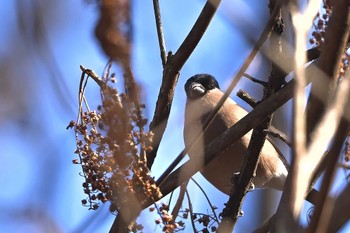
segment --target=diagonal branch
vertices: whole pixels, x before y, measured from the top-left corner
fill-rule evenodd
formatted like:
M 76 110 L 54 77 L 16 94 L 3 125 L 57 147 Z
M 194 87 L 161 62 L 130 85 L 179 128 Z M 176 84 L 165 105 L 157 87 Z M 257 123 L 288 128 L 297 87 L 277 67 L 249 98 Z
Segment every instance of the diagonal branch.
M 161 87 L 159 93 L 154 116 L 150 125 L 150 130 L 153 131 L 154 135 L 152 144 L 153 150 L 147 154 L 147 164 L 150 170 L 157 154 L 159 145 L 165 131 L 170 112 L 176 86 L 181 68 L 187 60 L 201 39 L 217 9 L 221 1 L 219 0 L 208 0 L 193 27 L 176 53 L 173 56 L 169 55 L 163 71 L 163 77 Z
M 320 198 L 316 204 L 315 209 L 312 216 L 310 224 L 308 228 L 308 232 L 318 232 L 317 228 L 318 229 L 327 229 L 330 218 L 329 219 L 330 210 L 329 212 L 330 201 L 328 195 L 329 190 L 333 181 L 336 170 L 336 165 L 340 154 L 342 149 L 344 140 L 348 134 L 349 130 L 349 122 L 347 119 L 343 118 L 339 124 L 336 135 L 335 135 L 333 144 L 330 150 L 327 154 L 328 162 L 324 177 L 320 191 Z
M 259 105 L 252 111 L 230 128 L 205 147 L 203 150 L 198 152 L 205 154 L 204 164 L 200 164 L 190 160 L 181 166 L 168 176 L 160 186 L 160 190 L 164 196 L 166 195 L 176 188 L 181 184 L 187 180 L 197 172 L 204 166 L 214 159 L 217 153 L 224 150 L 237 140 L 243 136 L 252 129 L 258 126 L 261 122 L 265 120 L 267 116 L 275 111 L 285 103 L 292 98 L 294 85 L 294 81 L 291 81 L 278 91 Z
M 330 214 L 330 223 L 331 223 L 328 227 L 326 231 L 328 233 L 339 232 L 339 231 L 348 221 L 350 217 L 350 211 L 348 211 L 350 208 L 350 198 L 349 200 L 350 192 L 350 185 L 349 183 L 346 187 L 338 197 L 334 204 L 334 207 Z
M 223 104 L 227 99 L 240 79 L 244 74 L 244 73 L 249 66 L 256 55 L 270 35 L 275 22 L 275 19 L 278 14 L 281 5 L 277 4 L 268 21 L 264 29 L 255 45 L 242 66 L 230 84 L 228 88 L 213 110 L 206 119 L 203 125 L 203 133 L 211 123 Z M 189 148 L 185 148 L 175 159 L 172 163 L 160 177 L 157 181 L 158 185 L 162 183 L 164 180 L 170 173 L 179 163 L 187 153 L 193 146 L 193 145 Z M 201 137 L 200 134 L 197 139 Z M 196 141 L 192 144 L 194 144 L 198 141 Z
M 341 56 L 344 51 L 345 45 L 348 39 L 349 31 L 349 8 L 350 2 L 345 0 L 336 1 L 336 5 L 330 18 L 326 33 L 324 46 L 316 65 L 324 74 L 317 76 L 313 73 L 307 74 L 313 79 L 311 95 L 308 105 L 307 112 L 307 121 L 306 132 L 301 132 L 303 137 L 306 135 L 308 150 L 295 151 L 292 162 L 291 171 L 287 178 L 285 190 L 282 195 L 281 201 L 277 211 L 277 219 L 275 229 L 277 232 L 284 231 L 290 231 L 295 225 L 294 221 L 298 218 L 302 204 L 302 200 L 308 188 L 308 183 L 311 178 L 312 172 L 322 157 L 322 151 L 309 152 L 316 147 L 310 147 L 310 143 L 312 140 L 312 136 L 320 136 L 316 133 L 310 134 L 315 129 L 319 130 L 320 127 L 315 128 L 321 118 L 325 119 L 325 111 L 329 101 L 329 97 L 334 94 L 334 89 Z M 323 89 L 323 93 L 319 95 L 327 97 L 322 100 L 315 97 L 316 90 Z M 328 143 L 320 144 L 315 137 L 313 145 L 319 144 L 317 149 L 321 150 L 322 146 Z M 332 136 L 331 131 L 333 124 L 327 132 L 328 140 Z M 295 139 L 295 144 L 300 146 L 301 142 L 297 140 L 300 136 Z M 299 64 L 299 69 L 303 69 L 303 64 Z M 294 133 L 298 133 L 298 128 L 294 128 Z M 294 120 L 300 120 L 296 116 Z M 300 106 L 304 104 L 301 100 Z M 327 80 L 330 82 L 325 82 L 322 80 Z M 336 123 L 336 118 L 332 121 Z M 301 25 L 306 22 L 300 22 Z
M 244 200 L 255 177 L 259 159 L 259 156 L 266 139 L 266 131 L 270 124 L 272 118 L 272 114 L 269 114 L 264 121 L 254 128 L 247 150 L 245 154 L 244 161 L 238 177 L 233 184 L 228 202 L 225 205 L 225 207 L 222 212 L 223 219 L 219 225 L 218 232 L 231 232 L 233 231 L 239 217 Z M 281 35 L 284 27 L 279 7 L 277 5 L 279 13 L 275 19 L 274 32 L 271 37 L 270 50 L 270 57 L 274 56 L 274 61 L 280 63 L 282 58 Z M 285 77 L 283 73 L 276 63 L 273 62 L 268 82 L 264 90 L 264 95 L 262 101 L 269 97 L 278 90 L 279 90 L 285 81 Z M 276 1 L 270 1 L 270 13 L 275 7 Z

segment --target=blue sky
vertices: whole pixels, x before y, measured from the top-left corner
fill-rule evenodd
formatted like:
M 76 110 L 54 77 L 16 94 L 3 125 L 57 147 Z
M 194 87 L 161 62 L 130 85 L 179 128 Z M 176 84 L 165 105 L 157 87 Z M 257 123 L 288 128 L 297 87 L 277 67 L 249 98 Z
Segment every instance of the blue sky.
M 0 141 L 0 159 L 2 167 L 0 171 L 0 184 L 3 188 L 0 192 L 0 206 L 3 210 L 0 214 L 0 232 L 48 232 L 55 227 L 60 232 L 79 232 L 80 226 L 92 222 L 85 232 L 107 232 L 114 218 L 108 211 L 108 205 L 94 212 L 82 206 L 80 200 L 85 198 L 81 185 L 83 181 L 79 175 L 80 167 L 72 164 L 75 149 L 73 132 L 65 129 L 71 119 L 76 119 L 78 102 L 77 97 L 80 74 L 80 64 L 101 74 L 107 60 L 94 36 L 93 32 L 98 13 L 95 6 L 82 0 L 68 1 L 54 1 L 34 0 L 24 3 L 20 1 L 3 0 L 0 10 L 2 17 L 0 24 L 0 66 L 2 71 L 0 75 Z M 247 55 L 250 48 L 244 37 L 247 29 L 250 36 L 257 37 L 268 14 L 265 1 L 238 1 L 233 8 L 230 1 L 224 1 L 203 39 L 182 69 L 166 133 L 159 150 L 152 175 L 159 176 L 165 168 L 183 148 L 182 136 L 184 107 L 186 98 L 183 89 L 183 85 L 189 77 L 197 73 L 210 73 L 216 76 L 224 90 Z M 152 117 L 161 80 L 162 70 L 154 21 L 152 1 L 135 0 L 133 8 L 134 26 L 133 69 L 138 82 L 142 85 L 147 117 Z M 205 1 L 180 1 L 160 1 L 167 50 L 176 51 L 191 28 Z M 41 8 L 45 31 L 43 40 L 35 40 L 35 27 L 31 20 L 31 7 L 36 4 Z M 249 193 L 243 208 L 247 217 L 257 215 L 263 190 Z M 198 173 L 195 177 L 206 188 L 215 205 L 221 208 L 227 197 L 211 187 Z M 268 71 L 264 66 L 263 56 L 258 56 L 247 72 L 258 78 L 265 78 Z M 91 82 L 86 93 L 91 109 L 99 104 L 99 91 L 97 85 Z M 157 217 L 145 211 L 140 218 L 148 232 L 161 232 L 160 228 L 151 221 Z M 203 205 L 203 197 L 197 188 L 191 187 L 192 199 L 198 211 L 206 212 L 209 207 Z M 258 224 L 252 224 L 252 218 L 244 217 L 238 223 L 237 232 L 245 232 L 253 230 Z M 250 91 L 253 96 L 259 97 L 262 93 L 246 80 L 242 80 L 236 90 L 243 88 Z M 271 200 L 272 206 L 276 206 L 279 201 Z M 191 232 L 189 223 L 185 232 Z

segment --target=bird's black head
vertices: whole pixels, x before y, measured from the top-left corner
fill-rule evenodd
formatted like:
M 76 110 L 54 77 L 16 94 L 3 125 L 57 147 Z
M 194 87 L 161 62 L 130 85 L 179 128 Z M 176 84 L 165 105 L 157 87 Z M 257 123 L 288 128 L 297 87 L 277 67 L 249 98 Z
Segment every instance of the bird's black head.
M 188 79 L 185 85 L 185 90 L 186 94 L 189 99 L 194 99 L 199 98 L 205 95 L 207 92 L 216 88 L 220 89 L 219 85 L 217 81 L 212 75 L 206 74 L 197 74 Z

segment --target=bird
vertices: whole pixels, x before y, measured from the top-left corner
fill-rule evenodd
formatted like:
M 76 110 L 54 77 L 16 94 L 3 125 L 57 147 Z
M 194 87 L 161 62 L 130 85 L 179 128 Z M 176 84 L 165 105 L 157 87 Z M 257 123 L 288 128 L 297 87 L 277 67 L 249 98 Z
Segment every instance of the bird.
M 185 109 L 185 120 L 183 133 L 185 145 L 188 148 L 192 147 L 188 152 L 189 158 L 199 163 L 204 163 L 204 154 L 200 152 L 207 145 L 226 130 L 236 123 L 248 113 L 245 109 L 238 105 L 232 98 L 228 97 L 205 132 L 200 136 L 203 131 L 203 125 L 206 120 L 224 94 L 220 89 L 219 84 L 215 77 L 209 74 L 196 74 L 188 79 L 184 87 L 187 97 Z M 232 143 L 228 148 L 216 155 L 214 159 L 202 168 L 200 172 L 212 185 L 225 194 L 230 195 L 232 187 L 232 176 L 240 171 L 252 132 L 250 131 L 240 139 Z M 288 172 L 283 156 L 279 150 L 268 140 L 266 139 L 259 158 L 256 176 L 253 181 L 255 188 L 270 188 L 282 191 Z M 199 138 L 196 144 L 193 143 Z

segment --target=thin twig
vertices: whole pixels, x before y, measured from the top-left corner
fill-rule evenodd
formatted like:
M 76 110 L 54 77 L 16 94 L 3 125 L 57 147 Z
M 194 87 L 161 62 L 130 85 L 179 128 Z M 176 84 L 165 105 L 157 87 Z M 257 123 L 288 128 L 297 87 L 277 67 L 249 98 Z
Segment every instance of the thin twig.
M 163 67 L 163 69 L 167 61 L 166 49 L 163 31 L 161 17 L 159 2 L 158 0 L 153 0 L 154 12 L 155 17 L 156 25 L 158 40 L 160 51 L 161 58 Z
M 186 195 L 188 202 L 189 209 L 190 215 L 190 219 L 193 230 L 193 232 L 197 232 L 193 218 L 193 208 L 189 193 L 188 192 L 186 189 Z
M 270 127 L 267 131 L 268 136 L 271 136 L 276 138 L 280 140 L 290 147 L 292 146 L 291 143 L 288 138 L 285 134 L 274 127 L 272 126 L 270 126 Z
M 205 191 L 201 186 L 195 179 L 191 178 L 191 182 L 192 180 L 197 186 L 197 188 L 198 186 L 205 197 L 209 205 L 214 216 L 215 221 L 218 222 L 219 222 L 219 220 L 216 214 L 215 209 L 210 200 L 208 196 Z
M 267 82 L 257 79 L 246 73 L 245 72 L 242 76 L 252 81 L 253 82 L 257 83 L 265 87 L 266 87 L 267 83 Z

